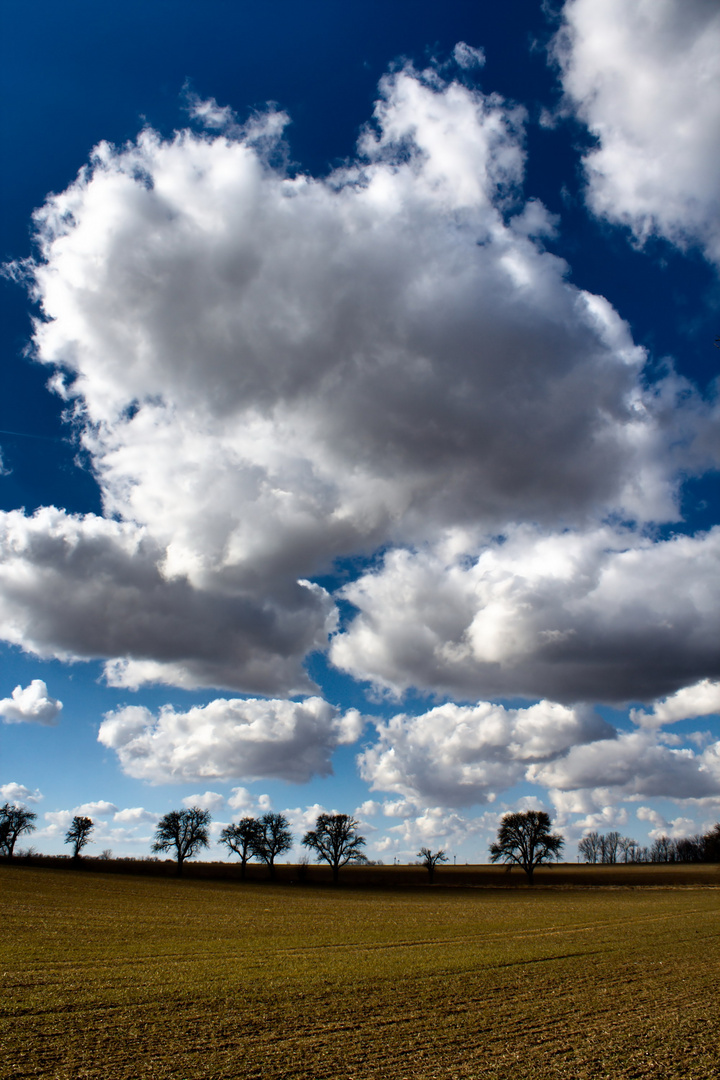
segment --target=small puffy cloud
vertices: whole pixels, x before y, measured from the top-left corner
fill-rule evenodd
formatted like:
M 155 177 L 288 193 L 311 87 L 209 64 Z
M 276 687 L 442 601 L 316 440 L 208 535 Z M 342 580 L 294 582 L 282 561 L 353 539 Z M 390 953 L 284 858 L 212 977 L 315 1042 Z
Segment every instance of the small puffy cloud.
M 669 835 L 674 839 L 685 837 L 696 831 L 696 825 L 694 819 L 687 817 L 680 816 L 670 820 L 670 826 Z
M 293 835 L 296 849 L 308 854 L 307 850 L 301 847 L 302 836 L 308 831 L 314 828 L 319 815 L 325 813 L 338 813 L 335 809 L 330 810 L 322 804 L 316 803 L 302 808 L 286 808 L 282 812 L 288 819 L 290 830 Z
M 11 782 L 0 786 L 0 800 L 3 802 L 9 802 L 18 805 L 39 802 L 43 797 L 39 790 L 33 791 L 25 786 L 16 782 Z
M 11 697 L 0 700 L 0 713 L 6 723 L 34 722 L 46 725 L 52 725 L 57 723 L 57 719 L 63 707 L 62 702 L 49 696 L 45 682 L 39 679 L 35 679 L 25 688 L 19 685 L 13 690 Z
M 344 631 L 333 638 L 330 655 L 334 665 L 397 695 L 412 687 L 465 699 L 481 695 L 543 697 L 564 702 L 650 700 L 696 679 L 720 674 L 720 527 L 694 537 L 680 535 L 659 543 L 632 530 L 603 528 L 549 534 L 531 527 L 512 527 L 500 538 L 478 545 L 438 546 L 411 551 L 398 548 L 386 554 L 380 566 L 368 571 L 341 591 L 358 612 Z M 714 700 L 714 682 L 701 691 Z
M 656 809 L 649 807 L 641 806 L 636 809 L 636 816 L 638 820 L 651 823 L 657 828 L 664 829 L 667 825 L 666 820 Z
M 219 812 L 225 805 L 225 799 L 223 795 L 212 791 L 206 791 L 206 792 L 185 797 L 182 801 L 184 806 L 190 808 L 197 808 L 215 813 Z
M 227 106 L 220 106 L 214 98 L 203 99 L 187 87 L 185 93 L 185 103 L 187 111 L 191 118 L 198 121 L 207 128 L 221 130 L 234 124 L 236 120 L 233 110 Z
M 397 715 L 385 722 L 377 720 L 378 742 L 358 755 L 359 774 L 376 790 L 396 792 L 410 802 L 406 810 L 404 802 L 384 805 L 385 815 L 407 814 L 415 802 L 423 807 L 433 803 L 456 807 L 492 801 L 498 791 L 513 785 L 522 779 L 531 763 L 553 759 L 571 747 L 613 734 L 614 730 L 590 710 L 569 708 L 553 702 L 543 701 L 525 709 L 509 709 L 486 701 L 467 707 L 450 704 L 441 705 L 420 716 Z
M 106 715 L 99 729 L 98 740 L 116 752 L 122 768 L 128 775 L 155 783 L 163 783 L 209 779 L 245 778 L 249 779 L 276 778 L 298 783 L 308 782 L 314 775 L 328 775 L 331 771 L 331 755 L 338 745 L 356 740 L 361 728 L 358 714 L 343 714 L 320 698 L 312 697 L 301 703 L 281 700 L 235 699 L 218 699 L 206 705 L 178 713 L 169 705 L 155 715 L 143 706 L 128 706 Z
M 485 63 L 485 54 L 483 49 L 471 46 L 461 40 L 455 46 L 453 50 L 453 57 L 455 61 L 461 68 L 466 69 L 481 68 Z
M 573 822 L 571 827 L 574 832 L 581 831 L 585 834 L 591 831 L 606 831 L 611 830 L 615 831 L 625 826 L 628 821 L 628 813 L 625 807 L 614 805 L 608 805 Z
M 677 839 L 691 835 L 699 830 L 693 818 L 679 816 L 669 821 L 661 814 L 653 808 L 642 806 L 637 809 L 636 814 L 638 820 L 651 824 L 653 828 L 649 830 L 650 839 L 656 839 L 661 836 L 668 836 L 672 839 Z
M 159 820 L 160 814 L 145 809 L 141 807 L 133 807 L 117 811 L 114 815 L 113 819 L 115 823 L 134 826 L 142 824 L 154 824 Z
M 232 789 L 231 794 L 227 801 L 229 807 L 237 811 L 242 811 L 249 810 L 252 806 L 254 801 L 253 797 L 246 787 L 236 787 Z
M 272 803 L 269 795 L 265 794 L 255 796 L 243 787 L 234 787 L 227 801 L 229 807 L 243 816 L 251 816 L 262 815 L 272 810 Z
M 423 846 L 436 850 L 440 848 L 446 851 L 482 837 L 486 840 L 489 830 L 495 831 L 500 815 L 493 813 L 486 813 L 478 817 L 467 817 L 450 808 L 437 806 L 428 808 L 415 816 L 407 818 L 389 829 L 386 840 L 375 842 L 374 846 L 379 852 L 390 851 L 412 860 Z
M 554 43 L 554 55 L 560 63 L 566 98 L 599 143 L 584 156 L 589 204 L 596 214 L 629 227 L 640 241 L 657 234 L 681 246 L 700 243 L 709 258 L 720 266 L 720 10 L 711 0 L 565 0 L 562 27 Z
M 45 831 L 46 835 L 55 835 L 67 829 L 70 825 L 74 816 L 73 811 L 67 810 L 51 811 L 44 813 L 44 818 L 48 825 Z
M 702 716 L 720 714 L 720 681 L 705 679 L 693 685 L 682 688 L 675 693 L 655 703 L 651 712 L 647 713 L 640 710 L 631 710 L 631 719 L 644 727 L 653 727 L 686 719 L 692 719 Z
M 118 812 L 118 807 L 108 801 L 102 800 L 82 804 L 74 808 L 73 815 L 91 817 L 89 818 L 115 816 Z
M 383 816 L 390 818 L 408 818 L 420 812 L 421 808 L 415 800 L 411 799 L 398 799 L 394 800 L 385 800 L 382 805 Z

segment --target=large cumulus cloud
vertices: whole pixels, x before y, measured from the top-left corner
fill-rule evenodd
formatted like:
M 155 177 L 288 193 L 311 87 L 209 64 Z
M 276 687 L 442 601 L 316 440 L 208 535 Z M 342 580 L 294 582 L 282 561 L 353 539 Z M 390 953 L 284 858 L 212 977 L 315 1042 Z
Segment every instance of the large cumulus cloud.
M 601 788 L 609 789 L 615 799 L 648 796 L 682 799 L 698 799 L 720 795 L 720 741 L 699 754 L 688 748 L 672 748 L 661 744 L 652 732 L 639 731 L 624 733 L 614 740 L 601 740 L 588 745 L 575 747 L 563 758 L 547 763 L 533 764 L 528 771 L 528 779 L 561 791 Z
M 107 657 L 107 677 L 113 685 L 134 687 L 150 680 L 182 686 L 224 685 L 261 692 L 310 690 L 311 685 L 298 660 L 307 650 L 323 645 L 334 614 L 328 597 L 318 587 L 287 581 L 272 595 L 260 596 L 242 588 L 203 589 L 180 577 L 169 579 L 162 570 L 163 552 L 143 528 L 91 515 L 72 515 L 47 507 L 29 518 L 19 511 L 0 514 L 0 590 L 4 638 L 40 655 L 55 655 L 66 659 Z
M 662 542 L 607 526 L 585 532 L 550 533 L 526 526 L 509 529 L 506 536 L 479 548 L 398 550 L 387 553 L 379 567 L 366 572 L 342 591 L 358 611 L 345 631 L 334 637 L 330 652 L 335 665 L 398 695 L 412 686 L 467 699 L 478 695 L 544 697 L 567 702 L 590 700 L 620 703 L 630 700 L 648 700 L 720 672 L 720 528 L 694 537 L 680 535 Z
M 571 747 L 615 734 L 614 729 L 590 710 L 571 709 L 553 702 L 543 701 L 527 708 L 511 709 L 485 701 L 465 707 L 452 704 L 439 706 L 419 716 L 398 714 L 386 722 L 377 721 L 378 742 L 359 756 L 360 774 L 376 790 L 394 792 L 421 805 L 463 806 L 493 801 L 498 793 L 523 779 L 530 763 L 553 759 Z
M 720 742 L 710 742 L 703 750 L 675 745 L 682 740 L 656 729 L 618 730 L 591 709 L 544 700 L 526 708 L 511 708 L 483 700 L 468 706 L 447 703 L 416 716 L 400 713 L 386 721 L 376 720 L 377 741 L 358 755 L 359 774 L 376 790 L 401 796 L 397 802 L 384 803 L 385 816 L 408 818 L 432 807 L 441 818 L 448 809 L 498 802 L 508 790 L 525 781 L 545 788 L 564 821 L 572 814 L 597 812 L 610 818 L 625 812 L 617 805 L 625 800 L 653 797 L 700 801 L 720 797 Z
M 599 143 L 585 157 L 589 202 L 595 213 L 630 227 L 640 241 L 656 233 L 683 247 L 692 242 L 703 247 L 709 259 L 720 265 L 720 14 L 716 0 L 567 0 L 563 9 L 564 24 L 554 44 L 567 97 Z
M 335 558 L 393 548 L 380 575 L 366 575 L 348 596 L 363 613 L 333 649 L 337 664 L 387 686 L 533 694 L 565 700 L 592 695 L 610 672 L 612 695 L 670 692 L 680 684 L 652 659 L 658 639 L 653 596 L 639 595 L 631 615 L 615 596 L 606 616 L 594 613 L 593 574 L 607 588 L 595 523 L 611 513 L 639 523 L 674 519 L 679 477 L 717 461 L 711 406 L 671 373 L 650 388 L 641 379 L 645 355 L 609 303 L 570 284 L 566 265 L 543 248 L 553 223 L 539 202 L 522 202 L 524 112 L 493 95 L 407 67 L 384 79 L 372 122 L 360 137 L 357 158 L 321 180 L 270 165 L 287 118 L 276 112 L 240 128 L 226 108 L 194 102 L 192 112 L 216 133 L 182 131 L 167 141 L 149 129 L 123 148 L 101 144 L 70 188 L 49 198 L 35 219 L 39 257 L 22 268 L 43 316 L 35 324 L 34 348 L 72 412 L 102 491 L 105 516 L 77 518 L 57 510 L 2 515 L 1 636 L 44 655 L 105 658 L 110 682 L 131 687 L 154 681 L 273 695 L 312 690 L 301 664 L 308 653 L 325 645 L 335 623 L 331 599 L 306 580 L 331 567 Z M 489 536 L 536 527 L 567 568 L 529 588 L 507 568 L 498 594 L 484 555 Z M 424 645 L 388 631 L 401 617 L 377 587 L 383 582 L 405 588 Z M 682 651 L 676 678 L 709 676 L 698 621 L 685 605 L 681 613 L 700 651 Z M 620 677 L 612 643 L 612 616 L 617 616 L 641 675 Z M 715 540 L 697 541 L 703 567 L 712 562 Z M 417 568 L 427 577 L 425 611 L 417 588 Z M 648 565 L 647 543 L 639 531 L 632 542 Z M 465 562 L 436 555 L 454 543 Z M 510 608 L 517 614 L 516 632 L 505 626 Z M 576 560 L 561 553 L 574 543 L 581 549 Z

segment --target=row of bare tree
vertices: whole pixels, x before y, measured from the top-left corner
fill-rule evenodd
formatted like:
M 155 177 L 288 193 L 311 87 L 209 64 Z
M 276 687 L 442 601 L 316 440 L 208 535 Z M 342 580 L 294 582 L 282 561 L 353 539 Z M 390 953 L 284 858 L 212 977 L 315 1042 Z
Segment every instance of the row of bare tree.
M 13 858 L 18 839 L 23 835 L 35 831 L 37 814 L 29 809 L 6 802 L 0 809 L 0 857 Z M 82 850 L 90 841 L 90 835 L 94 828 L 94 822 L 88 817 L 74 816 L 65 836 L 65 843 L 73 845 L 73 858 L 79 858 Z
M 578 843 L 579 852 L 585 862 L 594 864 L 639 863 L 695 863 L 720 861 L 720 822 L 706 834 L 674 839 L 665 835 L 655 838 L 651 846 L 643 846 L 633 839 L 614 831 L 603 834 L 591 832 Z
M 266 864 L 271 878 L 275 876 L 275 861 L 277 857 L 291 849 L 294 842 L 288 820 L 283 814 L 267 813 L 260 818 L 244 817 L 240 822 L 228 825 L 220 833 L 220 842 L 228 848 L 229 853 L 237 855 L 241 862 L 241 878 L 245 876 L 247 862 L 254 858 Z M 349 815 L 321 813 L 316 820 L 314 829 L 306 832 L 301 842 L 303 846 L 314 852 L 318 860 L 327 862 L 331 867 L 334 881 L 338 880 L 340 868 L 348 863 L 361 863 L 367 861 L 362 851 L 366 841 L 358 832 L 359 822 Z M 158 824 L 153 852 L 172 852 L 177 860 L 178 874 L 182 873 L 183 861 L 209 845 L 210 813 L 197 807 L 180 811 L 173 811 L 163 817 Z

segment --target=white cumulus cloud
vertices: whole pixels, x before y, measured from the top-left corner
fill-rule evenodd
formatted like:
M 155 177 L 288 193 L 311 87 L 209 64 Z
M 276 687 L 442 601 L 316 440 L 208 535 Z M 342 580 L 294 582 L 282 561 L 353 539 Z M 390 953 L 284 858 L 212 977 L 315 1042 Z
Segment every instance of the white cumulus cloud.
M 225 798 L 222 794 L 210 791 L 203 792 L 185 797 L 182 801 L 184 806 L 190 808 L 197 808 L 215 813 L 219 812 L 225 805 Z
M 524 112 L 498 98 L 408 66 L 383 79 L 372 121 L 360 138 L 356 159 L 320 179 L 269 164 L 287 118 L 275 112 L 239 128 L 216 102 L 191 99 L 196 118 L 227 127 L 222 134 L 179 132 L 168 140 L 149 129 L 120 149 L 103 142 L 72 186 L 47 200 L 34 219 L 39 256 L 23 268 L 42 313 L 34 328 L 35 357 L 53 371 L 53 386 L 72 406 L 103 495 L 104 515 L 79 517 L 46 507 L 31 518 L 18 511 L 0 515 L 2 638 L 44 656 L 103 658 L 109 683 L 130 688 L 152 682 L 274 695 L 314 692 L 302 661 L 326 643 L 337 618 L 331 598 L 308 580 L 344 556 L 436 542 L 454 530 L 500 533 L 511 523 L 532 522 L 547 530 L 582 527 L 611 513 L 642 521 L 674 519 L 679 477 L 708 467 L 720 457 L 711 406 L 672 374 L 648 389 L 641 378 L 645 355 L 609 302 L 570 285 L 566 265 L 541 245 L 552 224 L 541 203 L 522 200 Z M 460 44 L 458 63 L 479 62 L 479 52 Z
M 310 690 L 311 684 L 299 661 L 306 652 L 323 645 L 333 621 L 332 604 L 323 589 L 285 581 L 279 596 L 231 586 L 224 589 L 196 586 L 185 577 L 171 578 L 163 568 L 164 554 L 144 528 L 91 515 L 78 516 L 50 507 L 28 517 L 19 511 L 0 514 L 0 595 L 3 601 L 1 628 L 6 639 L 40 655 L 68 658 L 108 657 L 107 674 L 111 685 L 134 687 L 147 682 L 169 683 L 186 687 L 214 685 L 254 687 L 257 692 Z M 46 696 L 44 684 L 36 679 L 20 696 L 29 720 L 34 707 L 47 722 L 60 710 Z M 6 717 L 21 711 L 14 699 L 4 703 Z
M 362 732 L 363 720 L 353 709 L 344 714 L 316 696 L 299 703 L 285 700 L 221 699 L 181 712 L 165 706 L 156 716 L 143 706 L 128 706 L 106 715 L 99 729 L 98 741 L 116 752 L 122 769 L 130 776 L 158 783 L 227 778 L 277 778 L 298 783 L 308 782 L 314 775 L 328 775 L 331 771 L 331 755 L 340 744 L 354 742 Z
M 512 786 L 524 778 L 531 763 L 555 758 L 577 744 L 614 735 L 614 729 L 589 709 L 573 709 L 547 700 L 527 708 L 511 709 L 488 702 L 480 702 L 473 706 L 441 705 L 419 716 L 399 714 L 386 721 L 375 720 L 379 740 L 358 756 L 360 775 L 376 790 L 394 792 L 404 797 L 408 803 L 386 805 L 384 813 L 391 816 L 411 814 L 416 806 L 440 805 L 457 807 L 492 801 L 499 791 Z
M 650 700 L 702 676 L 720 672 L 720 527 L 694 537 L 679 535 L 660 543 L 635 531 L 603 528 L 549 534 L 532 527 L 513 527 L 500 539 L 456 549 L 441 547 L 390 551 L 380 564 L 343 589 L 343 595 L 358 611 L 345 630 L 333 638 L 330 656 L 338 667 L 398 694 L 413 686 L 462 698 L 524 695 L 568 702 Z
M 46 725 L 55 724 L 63 707 L 62 702 L 49 696 L 45 682 L 39 679 L 35 679 L 25 688 L 19 685 L 12 691 L 12 697 L 0 700 L 0 713 L 6 723 L 34 722 Z
M 709 259 L 720 265 L 720 10 L 715 0 L 567 0 L 563 9 L 564 23 L 554 43 L 554 54 L 561 64 L 564 93 L 599 143 L 584 156 L 590 207 L 599 215 L 628 226 L 640 241 L 657 234 L 681 246 L 700 244 Z
M 674 749 L 659 743 L 653 732 L 638 731 L 619 734 L 615 740 L 600 740 L 587 745 L 574 747 L 565 757 L 546 763 L 533 764 L 528 771 L 528 779 L 550 787 L 569 790 L 604 786 L 613 791 L 617 799 L 641 796 L 680 799 L 709 797 L 720 795 L 720 743 L 713 744 L 700 754 L 686 748 Z
M 485 62 L 485 54 L 483 49 L 471 46 L 462 41 L 456 44 L 453 50 L 453 57 L 455 61 L 461 68 L 468 69 L 478 68 L 484 66 Z
M 124 824 L 132 826 L 136 825 L 154 823 L 158 821 L 160 815 L 154 812 L 149 811 L 142 807 L 134 807 L 119 810 L 114 814 L 113 821 L 120 824 Z
M 16 805 L 39 802 L 43 797 L 39 789 L 34 791 L 23 785 L 16 782 L 10 782 L 0 786 L 0 800 L 16 804 Z
M 720 681 L 705 679 L 693 685 L 684 687 L 675 693 L 655 703 L 651 713 L 633 709 L 630 714 L 632 719 L 644 727 L 652 727 L 687 719 L 692 719 L 707 715 L 720 714 Z
M 73 815 L 90 817 L 94 819 L 96 817 L 106 817 L 113 816 L 115 820 L 118 813 L 118 807 L 112 803 L 106 800 L 96 800 L 76 806 L 72 812 Z

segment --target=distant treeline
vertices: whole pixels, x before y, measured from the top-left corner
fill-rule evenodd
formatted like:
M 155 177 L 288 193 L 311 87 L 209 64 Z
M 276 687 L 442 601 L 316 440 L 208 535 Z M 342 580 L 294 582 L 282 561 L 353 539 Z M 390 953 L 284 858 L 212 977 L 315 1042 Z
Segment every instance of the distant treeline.
M 709 833 L 674 839 L 665 834 L 655 839 L 651 846 L 643 846 L 633 839 L 614 831 L 603 834 L 591 832 L 578 843 L 578 850 L 585 862 L 593 864 L 690 863 L 720 862 L 720 822 Z

